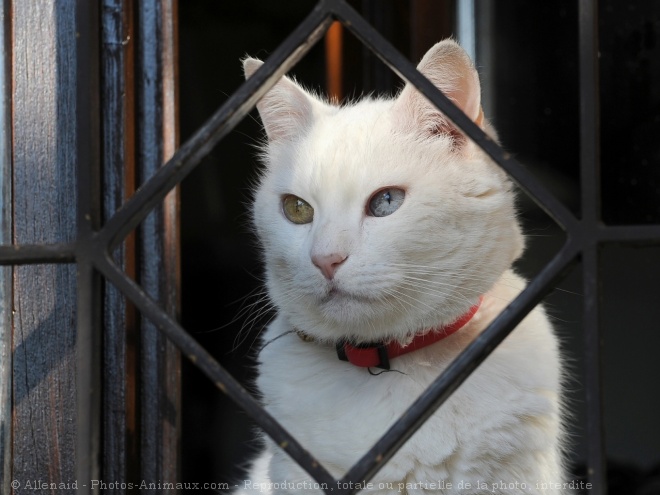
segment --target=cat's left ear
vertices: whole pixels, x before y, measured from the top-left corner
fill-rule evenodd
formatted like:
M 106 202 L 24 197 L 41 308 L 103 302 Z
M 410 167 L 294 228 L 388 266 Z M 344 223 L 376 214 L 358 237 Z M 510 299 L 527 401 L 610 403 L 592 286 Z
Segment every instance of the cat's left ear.
M 257 104 L 257 108 L 261 117 L 269 142 L 291 139 L 298 135 L 311 124 L 313 107 L 316 102 L 308 93 L 289 78 L 284 76 L 276 84 Z M 257 69 L 263 65 L 262 61 L 247 57 L 243 62 L 244 72 L 247 80 Z
M 424 75 L 464 112 L 468 117 L 480 127 L 484 127 L 484 118 L 481 106 L 481 92 L 478 74 L 466 52 L 454 40 L 445 40 L 436 44 L 424 55 L 417 68 Z M 395 111 L 401 114 L 406 125 L 425 133 L 431 134 L 446 133 L 455 136 L 458 132 L 439 110 L 432 104 L 411 84 L 406 84 L 395 103 Z

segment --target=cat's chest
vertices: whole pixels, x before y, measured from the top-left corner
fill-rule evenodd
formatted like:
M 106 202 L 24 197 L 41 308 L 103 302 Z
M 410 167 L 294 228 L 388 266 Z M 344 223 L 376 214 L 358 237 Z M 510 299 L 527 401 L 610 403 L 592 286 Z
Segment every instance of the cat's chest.
M 283 318 L 277 318 L 268 329 L 264 339 L 271 342 L 262 350 L 258 385 L 268 411 L 325 465 L 336 468 L 333 474 L 339 476 L 360 459 L 442 372 L 469 341 L 469 335 L 456 334 L 439 343 L 392 360 L 393 371 L 373 375 L 367 370 L 339 360 L 333 348 L 314 342 L 304 342 L 288 327 Z M 506 443 L 518 448 L 516 431 L 520 428 L 517 418 L 536 417 L 554 418 L 556 414 L 555 397 L 558 389 L 559 375 L 553 359 L 556 350 L 548 328 L 519 327 L 454 393 L 404 446 L 380 473 L 383 478 L 395 481 L 421 469 L 443 470 L 445 466 L 466 466 L 466 474 L 482 455 L 481 450 L 471 448 L 481 444 L 486 432 L 494 432 L 497 438 L 508 437 Z M 551 429 L 544 434 L 555 435 Z
M 353 464 L 376 442 L 440 373 L 444 367 L 436 362 L 432 367 L 421 365 L 415 370 L 382 372 L 376 369 L 359 368 L 338 359 L 333 349 L 314 342 L 303 342 L 294 333 L 281 338 L 266 347 L 263 352 L 259 384 L 267 409 L 304 445 L 309 446 L 314 455 L 343 469 Z M 454 406 L 445 408 L 442 432 L 437 427 L 437 422 L 429 422 L 425 429 L 434 429 L 433 434 L 427 436 L 432 445 L 425 446 L 425 435 L 417 435 L 415 451 L 432 450 L 438 462 L 450 455 L 456 442 L 453 422 L 449 417 Z M 413 453 L 404 451 L 398 456 L 403 464 L 414 464 Z M 277 335 L 277 323 L 269 334 L 271 338 Z M 458 403 L 461 399 L 457 396 L 451 402 Z

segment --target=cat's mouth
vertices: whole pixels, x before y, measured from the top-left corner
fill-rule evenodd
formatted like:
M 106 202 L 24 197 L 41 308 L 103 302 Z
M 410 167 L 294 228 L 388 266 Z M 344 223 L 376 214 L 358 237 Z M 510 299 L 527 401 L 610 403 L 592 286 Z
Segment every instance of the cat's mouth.
M 351 295 L 345 291 L 344 291 L 333 285 L 322 298 L 322 302 L 328 302 L 335 299 L 347 297 L 351 297 Z
M 341 288 L 334 284 L 332 284 L 326 293 L 321 299 L 321 303 L 328 303 L 344 301 L 362 302 L 363 303 L 373 302 L 376 299 L 362 293 L 355 293 Z
M 328 321 L 344 325 L 355 323 L 356 318 L 361 320 L 365 316 L 365 312 L 370 314 L 372 305 L 370 300 L 365 297 L 335 286 L 329 288 L 325 294 L 318 300 L 317 306 L 321 313 Z

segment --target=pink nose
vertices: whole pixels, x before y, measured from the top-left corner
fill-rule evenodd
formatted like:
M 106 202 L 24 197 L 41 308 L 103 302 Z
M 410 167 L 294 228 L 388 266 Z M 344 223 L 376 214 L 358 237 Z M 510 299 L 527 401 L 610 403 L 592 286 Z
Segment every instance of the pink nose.
M 324 255 L 312 255 L 311 259 L 314 265 L 318 267 L 326 279 L 331 280 L 333 279 L 336 271 L 341 264 L 346 260 L 347 256 L 336 253 Z

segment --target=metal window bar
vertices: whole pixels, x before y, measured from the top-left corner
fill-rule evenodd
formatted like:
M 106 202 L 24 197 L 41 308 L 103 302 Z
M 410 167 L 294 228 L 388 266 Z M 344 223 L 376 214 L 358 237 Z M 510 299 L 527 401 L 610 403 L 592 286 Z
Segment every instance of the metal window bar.
M 61 244 L 17 246 L 0 245 L 0 265 L 43 263 L 77 263 L 79 269 L 78 288 L 78 435 L 77 472 L 79 479 L 92 479 L 99 470 L 99 445 L 100 365 L 92 359 L 98 352 L 100 336 L 99 273 L 111 282 L 162 332 L 225 393 L 238 403 L 283 449 L 320 483 L 326 483 L 334 494 L 350 494 L 356 491 L 350 484 L 369 480 L 426 419 L 432 414 L 544 296 L 578 259 L 582 260 L 585 290 L 585 334 L 587 341 L 587 383 L 589 452 L 588 473 L 596 494 L 604 494 L 606 490 L 604 465 L 600 388 L 600 362 L 598 324 L 598 249 L 604 242 L 651 241 L 660 239 L 660 226 L 606 226 L 600 221 L 599 178 L 597 8 L 593 0 L 579 0 L 580 55 L 582 218 L 577 219 L 507 153 L 502 150 L 468 119 L 343 0 L 321 0 L 309 15 L 271 56 L 257 73 L 240 87 L 199 131 L 125 203 L 111 219 L 98 229 L 100 191 L 88 187 L 98 179 L 98 143 L 94 127 L 81 128 L 93 121 L 98 82 L 92 77 L 79 92 L 79 137 L 85 132 L 91 139 L 79 149 L 79 230 L 76 242 Z M 416 87 L 487 153 L 566 231 L 567 241 L 561 250 L 528 286 L 420 397 L 390 429 L 337 484 L 325 469 L 259 405 L 257 401 L 230 375 L 114 262 L 111 253 L 122 241 L 250 110 L 256 103 L 322 36 L 333 20 L 338 20 L 393 70 Z M 81 37 L 92 43 L 79 43 L 79 57 L 93 65 L 99 52 L 94 42 L 95 8 L 91 7 L 78 17 Z M 91 487 L 82 487 L 83 493 L 91 493 Z
M 600 297 L 599 256 L 600 244 L 611 230 L 604 227 L 601 221 L 600 177 L 599 94 L 598 61 L 598 17 L 597 2 L 589 0 L 580 0 L 578 14 L 579 23 L 580 141 L 581 208 L 583 287 L 584 298 L 583 317 L 585 345 L 585 379 L 587 422 L 587 475 L 597 492 L 605 494 L 607 487 L 602 401 L 601 346 L 599 326 L 599 301 Z

